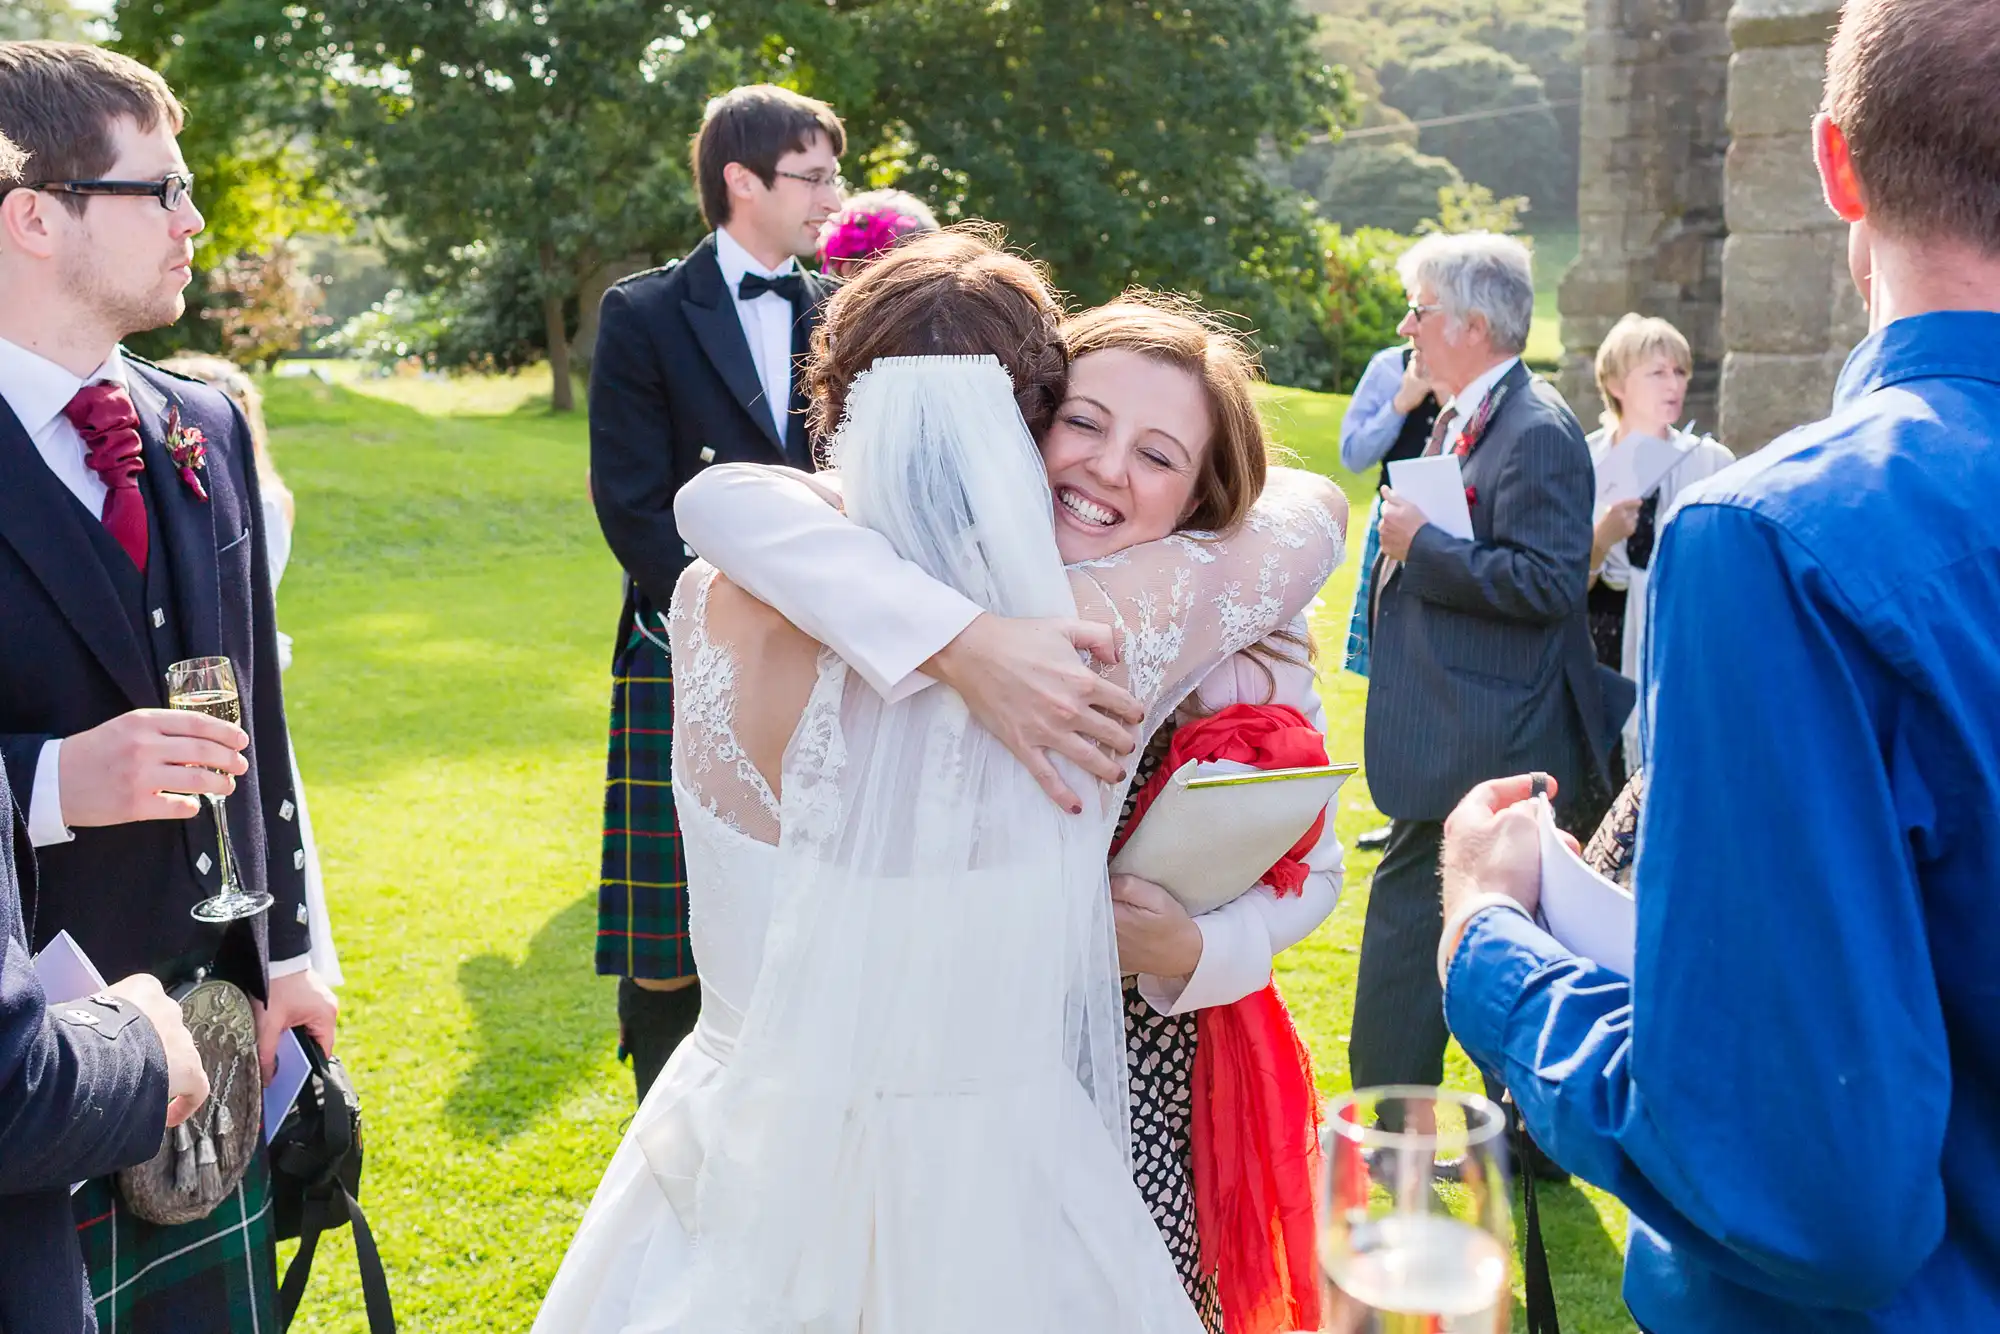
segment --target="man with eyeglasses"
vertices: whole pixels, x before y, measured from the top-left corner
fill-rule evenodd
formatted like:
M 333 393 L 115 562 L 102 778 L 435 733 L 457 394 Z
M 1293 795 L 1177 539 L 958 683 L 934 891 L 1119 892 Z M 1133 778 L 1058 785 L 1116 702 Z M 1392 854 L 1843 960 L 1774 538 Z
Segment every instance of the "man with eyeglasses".
M 84 44 L 0 42 L 0 131 L 27 155 L 0 180 L 0 759 L 26 815 L 40 875 L 32 945 L 66 930 L 107 977 L 149 972 L 170 989 L 203 973 L 239 985 L 257 1004 L 258 1050 L 268 1080 L 282 1032 L 299 1024 L 331 1043 L 337 1003 L 309 966 L 302 848 L 279 682 L 272 596 L 248 426 L 225 396 L 125 354 L 118 340 L 179 319 L 201 217 L 176 140 L 183 111 L 161 77 L 130 59 Z M 108 1177 L 89 1180 L 71 1198 L 98 1322 L 127 1333 L 275 1329 L 276 1283 L 268 1162 L 254 1150 L 241 1178 L 204 1217 L 171 1225 L 146 1221 Z M 242 726 L 165 706 L 164 672 L 172 661 L 225 655 L 236 670 Z M 222 888 L 218 828 L 201 794 L 224 795 L 243 888 L 273 895 L 269 911 L 221 926 L 194 921 L 189 909 Z M 210 1114 L 187 1129 L 191 1137 L 229 1134 Z
M 615 646 L 596 953 L 597 972 L 618 977 L 621 1048 L 631 1056 L 640 1100 L 695 1022 L 700 1002 L 688 932 L 685 873 L 671 788 L 672 673 L 664 618 L 677 578 L 694 557 L 677 530 L 672 504 L 681 485 L 710 463 L 763 462 L 812 469 L 803 363 L 828 285 L 797 262 L 816 253 L 820 226 L 843 202 L 837 159 L 846 146 L 842 123 L 828 105 L 774 85 L 736 87 L 712 100 L 692 144 L 691 164 L 705 218 L 713 229 L 685 258 L 612 286 L 603 299 L 589 394 L 592 493 L 602 530 L 628 576 Z
M 1443 403 L 1424 453 L 1458 458 L 1472 536 L 1451 535 L 1391 486 L 1381 487 L 1380 560 L 1377 564 L 1365 741 L 1371 796 L 1393 824 L 1367 907 L 1350 1044 L 1350 1064 L 1355 1085 L 1438 1084 L 1448 1040 L 1435 961 L 1441 928 L 1438 869 L 1444 819 L 1472 785 L 1510 773 L 1537 768 L 1558 777 L 1558 817 L 1587 835 L 1607 790 L 1602 763 L 1623 716 L 1611 723 L 1585 620 L 1585 594 L 1592 533 L 1593 471 L 1582 429 L 1560 396 L 1521 362 L 1535 302 L 1529 252 L 1513 238 L 1483 234 L 1425 237 L 1398 265 L 1411 302 L 1398 331 L 1414 348 L 1414 369 Z

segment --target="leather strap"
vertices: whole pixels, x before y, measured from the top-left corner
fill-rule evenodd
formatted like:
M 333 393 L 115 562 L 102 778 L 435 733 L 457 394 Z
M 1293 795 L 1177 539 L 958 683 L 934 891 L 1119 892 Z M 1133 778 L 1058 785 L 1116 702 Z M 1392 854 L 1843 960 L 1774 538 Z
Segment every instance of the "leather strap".
M 343 1186 L 339 1186 L 341 1204 L 352 1228 L 370 1334 L 395 1334 L 396 1326 L 385 1271 L 371 1230 L 359 1203 Z M 309 1201 L 301 1227 L 300 1246 L 285 1275 L 278 1296 L 279 1313 L 283 1328 L 289 1329 L 302 1302 L 318 1240 L 327 1223 L 325 1202 Z
M 1538 1152 L 1527 1135 L 1524 1125 L 1517 1119 L 1513 1129 L 1516 1161 L 1519 1165 L 1524 1197 L 1524 1266 L 1526 1327 L 1529 1334 L 1560 1334 L 1560 1326 L 1539 1216 L 1535 1175 L 1531 1155 Z

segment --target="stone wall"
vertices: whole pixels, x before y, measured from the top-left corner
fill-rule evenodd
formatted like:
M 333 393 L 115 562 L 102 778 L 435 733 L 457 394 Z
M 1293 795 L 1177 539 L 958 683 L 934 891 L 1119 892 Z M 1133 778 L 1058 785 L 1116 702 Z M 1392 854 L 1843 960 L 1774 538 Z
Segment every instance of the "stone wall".
M 1839 12 L 1838 0 L 1736 0 L 1727 24 L 1734 49 L 1729 82 L 1726 214 L 1729 236 L 1724 250 L 1722 323 L 1726 354 L 1722 373 L 1721 418 L 1723 437 L 1738 454 L 1750 452 L 1798 424 L 1825 415 L 1845 356 L 1867 332 L 1866 312 L 1846 269 L 1846 229 L 1825 204 L 1812 159 L 1810 124 L 1821 102 L 1826 44 Z
M 1689 337 L 1696 359 L 1687 415 L 1745 454 L 1794 426 L 1824 414 L 1846 353 L 1866 333 L 1866 314 L 1845 269 L 1845 230 L 1825 206 L 1811 160 L 1810 124 L 1820 102 L 1826 42 L 1839 14 L 1834 0 L 1589 0 L 1585 57 L 1579 259 L 1563 282 L 1560 299 L 1566 355 L 1561 387 L 1588 426 L 1600 409 L 1590 365 L 1604 334 L 1621 314 L 1633 310 L 1670 319 Z
M 1723 328 L 1724 159 L 1730 143 L 1725 118 L 1730 53 L 1727 0 L 1589 0 L 1584 60 L 1578 259 L 1563 281 L 1560 296 L 1565 359 L 1560 386 L 1587 427 L 1594 427 L 1601 407 L 1592 369 L 1597 348 L 1615 320 L 1631 310 L 1668 319 L 1688 336 L 1696 359 L 1687 415 L 1713 430 L 1725 352 Z

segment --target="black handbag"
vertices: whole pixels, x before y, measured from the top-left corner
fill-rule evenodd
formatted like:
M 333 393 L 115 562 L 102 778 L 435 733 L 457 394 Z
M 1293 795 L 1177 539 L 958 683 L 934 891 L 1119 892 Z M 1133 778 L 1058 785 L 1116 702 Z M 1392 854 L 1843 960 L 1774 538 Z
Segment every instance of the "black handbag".
M 297 1237 L 301 1243 L 277 1294 L 282 1327 L 289 1328 L 301 1304 L 320 1234 L 352 1223 L 370 1334 L 395 1334 L 396 1326 L 385 1273 L 373 1236 L 358 1200 L 363 1158 L 360 1104 L 342 1064 L 320 1048 L 305 1028 L 294 1029 L 312 1072 L 270 1142 L 273 1226 L 279 1240 Z

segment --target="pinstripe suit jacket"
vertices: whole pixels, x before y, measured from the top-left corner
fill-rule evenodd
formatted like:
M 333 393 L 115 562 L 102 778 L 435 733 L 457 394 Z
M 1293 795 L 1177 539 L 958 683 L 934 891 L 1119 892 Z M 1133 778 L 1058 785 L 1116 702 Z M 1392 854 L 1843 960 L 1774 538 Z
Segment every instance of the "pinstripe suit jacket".
M 1371 793 L 1381 811 L 1400 820 L 1442 820 L 1479 781 L 1539 769 L 1553 774 L 1566 793 L 1577 794 L 1586 762 L 1601 767 L 1608 746 L 1585 611 L 1594 499 L 1593 469 L 1583 431 L 1559 393 L 1518 363 L 1500 383 L 1509 389 L 1473 452 L 1463 461 L 1475 540 L 1454 539 L 1432 524 L 1417 533 L 1408 558 L 1383 587 L 1375 624 L 1364 750 Z

